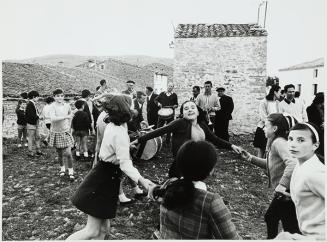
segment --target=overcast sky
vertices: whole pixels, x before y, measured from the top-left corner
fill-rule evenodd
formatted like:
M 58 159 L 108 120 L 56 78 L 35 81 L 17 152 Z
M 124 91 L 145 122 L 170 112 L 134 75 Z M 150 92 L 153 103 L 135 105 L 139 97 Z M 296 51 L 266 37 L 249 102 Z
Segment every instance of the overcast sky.
M 114 0 L 27 0 L 0 0 L 0 51 L 1 59 L 21 59 L 52 54 L 101 55 L 144 55 L 173 58 L 174 50 L 169 48 L 169 42 L 173 40 L 173 27 L 180 23 L 255 23 L 257 19 L 257 10 L 261 0 Z M 268 75 L 278 75 L 277 69 L 322 57 L 325 49 L 326 37 L 325 33 L 326 29 L 326 0 L 270 0 L 268 3 L 266 25 L 268 33 L 268 50 L 267 63 Z M 264 8 L 262 8 L 260 24 L 263 23 Z

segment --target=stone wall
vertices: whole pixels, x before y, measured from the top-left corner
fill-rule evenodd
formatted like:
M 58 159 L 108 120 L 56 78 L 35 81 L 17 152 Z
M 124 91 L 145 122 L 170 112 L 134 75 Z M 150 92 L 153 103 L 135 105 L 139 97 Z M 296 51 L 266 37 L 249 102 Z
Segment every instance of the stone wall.
M 214 90 L 219 86 L 226 87 L 226 94 L 233 98 L 235 107 L 233 114 L 233 119 L 230 124 L 230 131 L 235 134 L 247 133 L 251 133 L 255 130 L 258 119 L 258 106 L 260 101 L 265 95 L 266 64 L 267 52 L 267 39 L 265 35 L 258 37 L 242 37 L 208 38 L 175 38 L 175 48 L 174 79 L 175 86 L 175 90 L 178 95 L 180 103 L 190 98 L 192 86 L 197 85 L 203 87 L 204 81 L 212 81 L 214 94 L 218 93 Z
M 2 103 L 4 110 L 4 119 L 2 127 L 2 135 L 3 137 L 10 138 L 17 137 L 18 134 L 17 129 L 17 117 L 15 111 L 18 101 L 16 100 L 9 100 L 3 99 Z M 47 133 L 47 129 L 44 123 L 42 122 L 39 124 L 41 125 L 41 129 L 40 130 L 41 136 L 46 134 Z M 42 109 L 45 104 L 46 103 L 41 101 L 37 103 L 39 110 L 43 110 Z M 75 109 L 73 100 L 68 100 L 70 101 L 66 101 L 71 105 L 72 110 L 74 110 Z

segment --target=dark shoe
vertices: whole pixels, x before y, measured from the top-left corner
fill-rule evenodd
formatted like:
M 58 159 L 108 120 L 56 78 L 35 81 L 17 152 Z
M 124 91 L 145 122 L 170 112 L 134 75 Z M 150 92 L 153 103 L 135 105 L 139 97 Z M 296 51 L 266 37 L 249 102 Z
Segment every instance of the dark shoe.
M 131 201 L 123 202 L 119 202 L 121 206 L 125 206 L 130 205 L 136 202 L 135 201 L 134 199 L 129 200 Z
M 45 140 L 42 141 L 43 144 L 45 144 L 43 145 L 47 147 L 48 146 L 48 142 Z

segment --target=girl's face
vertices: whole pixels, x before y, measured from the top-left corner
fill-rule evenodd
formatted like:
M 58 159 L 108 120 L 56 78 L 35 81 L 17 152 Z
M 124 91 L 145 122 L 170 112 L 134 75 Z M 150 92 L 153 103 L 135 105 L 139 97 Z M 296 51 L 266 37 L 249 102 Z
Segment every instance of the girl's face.
M 197 119 L 197 118 L 199 114 L 196 104 L 192 102 L 186 102 L 188 103 L 184 103 L 183 108 L 183 117 L 188 120 L 193 120 Z
M 21 110 L 25 110 L 26 107 L 26 103 L 21 103 L 20 108 Z
M 55 101 L 59 103 L 63 103 L 64 101 L 64 94 L 62 93 L 58 94 L 57 93 L 54 97 Z
M 273 138 L 275 135 L 276 129 L 277 131 L 277 126 L 272 125 L 272 123 L 270 121 L 266 120 L 265 123 L 264 130 L 266 138 Z
M 279 89 L 279 90 L 274 92 L 276 100 L 277 99 L 278 100 L 280 98 L 281 94 L 281 89 Z
M 319 143 L 313 143 L 312 137 L 312 133 L 308 130 L 291 130 L 288 137 L 288 147 L 290 152 L 292 156 L 296 158 L 301 162 L 303 162 L 307 160 L 313 156 L 315 151 L 319 146 Z

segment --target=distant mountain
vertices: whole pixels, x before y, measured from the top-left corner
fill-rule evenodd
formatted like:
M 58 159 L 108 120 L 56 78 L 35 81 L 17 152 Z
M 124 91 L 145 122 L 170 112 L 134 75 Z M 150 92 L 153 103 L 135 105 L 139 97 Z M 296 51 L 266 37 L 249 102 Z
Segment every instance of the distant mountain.
M 159 63 L 173 68 L 173 59 L 167 58 L 155 57 L 139 55 L 114 56 L 90 56 L 68 55 L 45 55 L 47 56 L 36 57 L 27 59 L 19 60 L 6 60 L 6 62 L 25 63 L 31 64 L 50 65 L 58 65 L 68 67 L 75 67 L 81 64 L 90 60 L 103 61 L 110 58 L 111 59 L 117 60 L 128 64 L 135 65 L 142 67 L 154 63 Z
M 140 55 L 129 55 L 125 56 L 110 56 L 111 59 L 119 60 L 123 62 L 135 65 L 141 66 L 141 67 L 155 63 L 159 63 L 170 67 L 173 67 L 173 59 L 171 58 L 155 57 Z

